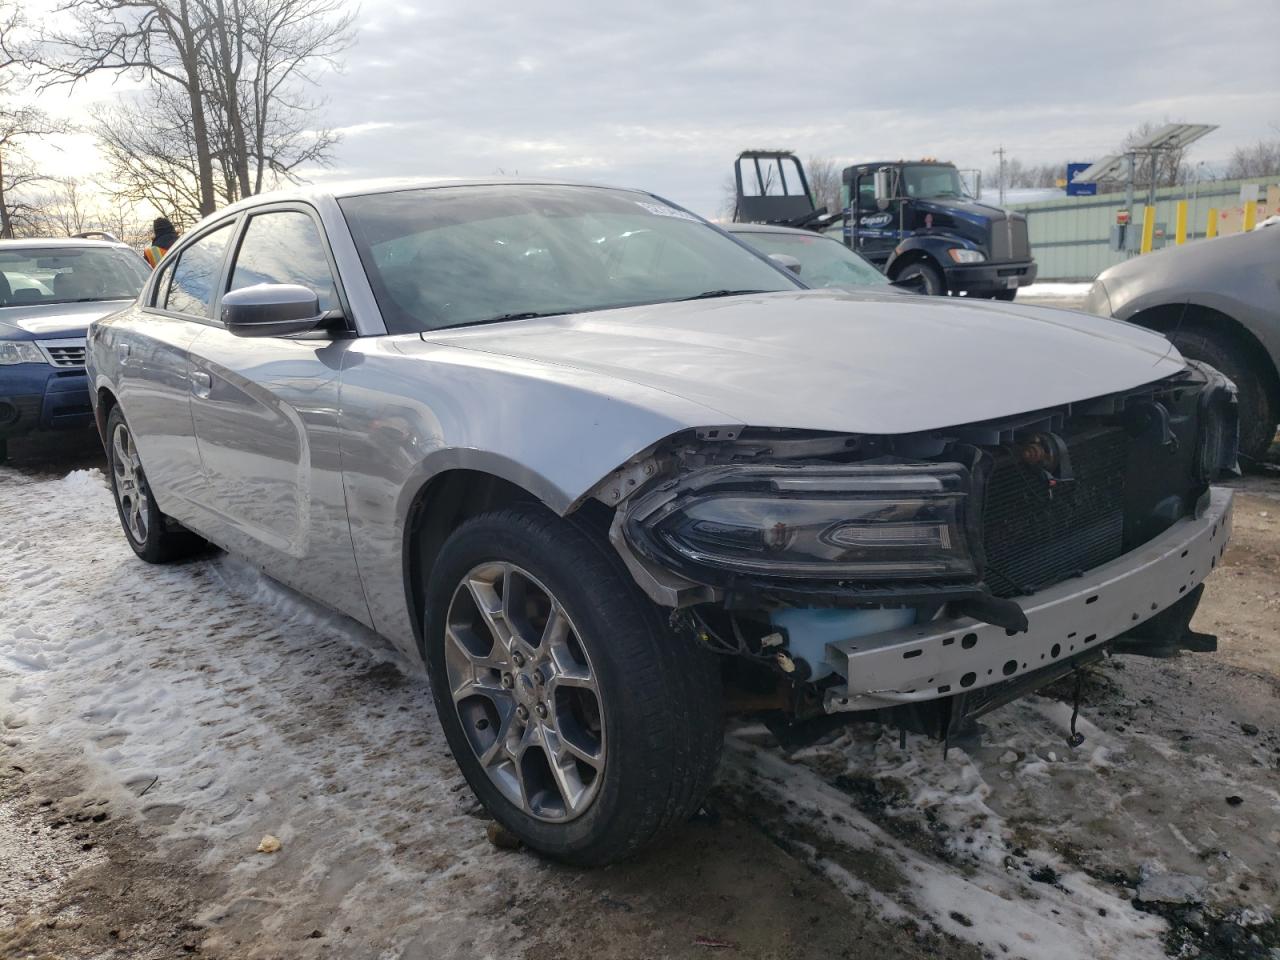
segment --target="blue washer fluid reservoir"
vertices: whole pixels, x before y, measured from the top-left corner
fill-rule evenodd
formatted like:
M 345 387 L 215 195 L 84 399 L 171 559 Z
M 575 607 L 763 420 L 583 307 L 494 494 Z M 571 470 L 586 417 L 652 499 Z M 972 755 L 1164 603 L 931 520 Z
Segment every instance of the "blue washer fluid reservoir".
M 803 658 L 809 665 L 812 671 L 811 679 L 819 679 L 834 671 L 826 661 L 826 647 L 828 643 L 905 627 L 915 622 L 917 612 L 912 608 L 845 609 L 837 608 L 783 608 L 771 611 L 770 620 L 773 625 L 786 630 L 789 641 L 786 649 L 793 658 Z

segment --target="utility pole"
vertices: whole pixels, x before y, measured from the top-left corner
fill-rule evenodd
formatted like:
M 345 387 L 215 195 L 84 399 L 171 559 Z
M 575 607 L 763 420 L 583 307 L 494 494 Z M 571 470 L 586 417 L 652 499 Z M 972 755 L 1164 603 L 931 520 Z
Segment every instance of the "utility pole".
M 1006 160 L 1005 162 L 1006 150 L 1002 144 L 997 150 L 993 151 L 993 155 L 997 155 L 999 159 L 998 187 L 999 205 L 1003 207 L 1005 203 L 1006 191 L 1005 176 Z

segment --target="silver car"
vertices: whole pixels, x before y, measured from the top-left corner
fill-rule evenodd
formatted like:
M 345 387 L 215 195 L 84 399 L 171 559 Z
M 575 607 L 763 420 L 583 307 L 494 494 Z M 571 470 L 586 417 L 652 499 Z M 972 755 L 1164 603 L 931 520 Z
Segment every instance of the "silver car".
M 140 558 L 161 563 L 213 544 L 247 558 L 281 581 L 376 630 L 427 665 L 440 720 L 461 770 L 493 816 L 535 850 L 580 865 L 621 859 L 696 810 L 714 775 L 727 705 L 748 708 L 794 739 L 836 714 L 886 721 L 948 738 L 976 716 L 1114 649 L 1153 652 L 1212 644 L 1186 626 L 1229 535 L 1231 495 L 1210 482 L 1234 463 L 1234 391 L 1213 369 L 1185 361 L 1159 335 L 1101 318 L 1036 308 L 803 289 L 793 275 L 696 216 L 647 192 L 532 181 L 357 186 L 253 198 L 209 217 L 170 251 L 132 308 L 92 325 L 88 368 L 124 535 Z
M 1270 226 L 1243 233 L 1169 248 L 1120 263 L 1104 271 L 1092 284 L 1082 309 L 1165 333 L 1184 356 L 1209 363 L 1231 379 L 1239 393 L 1241 453 L 1248 461 L 1264 462 L 1280 422 L 1280 269 L 1280 229 Z

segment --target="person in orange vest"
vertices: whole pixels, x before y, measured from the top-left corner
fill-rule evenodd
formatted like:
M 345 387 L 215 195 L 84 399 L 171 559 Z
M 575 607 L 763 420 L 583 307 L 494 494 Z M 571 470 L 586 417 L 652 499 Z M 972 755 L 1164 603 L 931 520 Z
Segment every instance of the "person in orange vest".
M 178 235 L 172 222 L 167 217 L 158 217 L 153 222 L 153 236 L 150 244 L 144 251 L 144 257 L 153 270 L 156 267 L 169 248 L 178 240 Z

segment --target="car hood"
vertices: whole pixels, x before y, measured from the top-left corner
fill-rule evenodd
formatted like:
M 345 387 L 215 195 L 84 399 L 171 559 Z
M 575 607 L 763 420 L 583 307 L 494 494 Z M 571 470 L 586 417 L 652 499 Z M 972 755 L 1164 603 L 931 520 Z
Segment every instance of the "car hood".
M 86 329 L 91 322 L 121 309 L 132 301 L 126 300 L 80 302 L 21 306 L 0 307 L 0 336 L 10 339 L 28 339 L 84 336 Z
M 722 413 L 727 424 L 889 434 L 914 432 L 1013 415 L 1129 389 L 1177 373 L 1186 365 L 1164 337 L 1115 321 L 1063 310 L 912 296 L 869 296 L 823 289 L 654 305 L 424 333 L 426 341 L 581 370 L 657 389 Z

